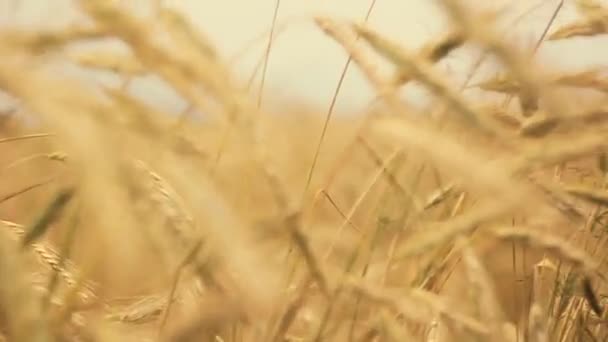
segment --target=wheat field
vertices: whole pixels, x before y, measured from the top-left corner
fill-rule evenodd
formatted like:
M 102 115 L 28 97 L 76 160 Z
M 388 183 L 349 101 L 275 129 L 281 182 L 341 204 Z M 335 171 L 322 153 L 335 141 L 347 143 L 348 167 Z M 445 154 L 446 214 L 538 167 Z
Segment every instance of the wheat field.
M 239 78 L 208 37 L 178 12 L 158 1 L 150 1 L 152 16 L 136 16 L 123 1 L 74 0 L 75 8 L 87 24 L 38 31 L 7 27 L 0 28 L 2 111 L 0 120 L 0 335 L 4 341 L 228 341 L 608 341 L 606 281 L 608 186 L 608 81 L 598 67 L 564 73 L 534 60 L 534 52 L 506 41 L 495 24 L 501 13 L 472 7 L 458 0 L 437 0 L 450 23 L 449 30 L 417 49 L 379 32 L 364 19 L 353 21 L 321 15 L 309 19 L 316 29 L 348 55 L 343 74 L 354 68 L 364 76 L 377 98 L 355 115 L 334 115 L 333 103 L 326 109 L 266 95 L 264 107 L 256 84 Z M 608 34 L 608 6 L 593 0 L 575 0 L 578 20 L 567 24 L 554 24 L 565 2 L 559 2 L 537 45 Z M 455 51 L 475 47 L 500 64 L 500 73 L 481 82 L 458 84 L 436 65 Z M 168 86 L 187 104 L 184 110 L 171 113 L 150 104 L 129 91 L 132 81 L 153 76 Z M 118 76 L 117 84 L 85 83 L 64 68 L 102 72 Z M 429 106 L 414 105 L 400 96 L 400 89 L 414 83 L 430 93 Z M 272 34 L 255 43 L 267 46 L 258 71 L 262 76 L 272 48 Z M 467 87 L 489 95 L 477 99 L 463 95 Z M 103 49 L 108 40 L 122 43 L 122 51 Z M 388 72 L 377 67 L 379 59 L 391 66 Z

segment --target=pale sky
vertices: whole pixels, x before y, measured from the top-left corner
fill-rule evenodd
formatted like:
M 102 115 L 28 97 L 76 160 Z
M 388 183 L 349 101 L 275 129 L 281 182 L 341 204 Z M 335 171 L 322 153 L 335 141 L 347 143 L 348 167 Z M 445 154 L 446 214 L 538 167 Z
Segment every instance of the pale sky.
M 280 34 L 273 46 L 268 67 L 265 97 L 270 95 L 295 97 L 317 106 L 326 106 L 329 102 L 347 56 L 334 41 L 322 33 L 311 21 L 311 17 L 317 14 L 358 21 L 363 19 L 371 0 L 281 0 L 277 23 L 289 23 L 287 29 Z M 182 11 L 212 41 L 226 58 L 233 56 L 270 28 L 276 0 L 173 0 L 164 2 Z M 407 47 L 414 49 L 444 32 L 445 21 L 434 0 L 377 0 L 369 23 L 373 28 Z M 70 0 L 0 0 L 3 7 L 0 19 L 3 26 L 19 25 L 25 27 L 58 27 L 75 19 Z M 545 63 L 559 67 L 576 68 L 592 63 L 601 63 L 608 58 L 608 48 L 602 47 L 605 39 L 593 38 L 545 44 L 538 54 L 538 58 Z M 537 39 L 559 1 L 555 0 L 470 0 L 471 3 L 499 5 L 511 3 L 507 23 L 530 8 L 535 8 L 515 26 L 508 27 L 508 38 L 516 37 L 530 45 Z M 340 96 L 339 107 L 343 109 L 360 109 L 372 99 L 372 93 L 356 68 L 351 67 Z M 176 97 L 154 82 L 145 79 L 135 85 L 137 92 L 144 94 L 159 105 L 172 109 L 181 104 Z M 259 41 L 238 60 L 234 70 L 242 80 L 248 79 L 257 61 L 264 52 L 266 40 Z M 447 70 L 457 78 L 477 57 L 476 53 L 470 50 L 455 53 L 440 68 Z M 558 25 L 577 18 L 570 2 L 566 0 L 566 4 L 557 21 Z M 147 0 L 130 0 L 124 2 L 137 9 L 144 10 Z M 12 2 L 20 2 L 15 14 L 6 10 Z M 493 71 L 492 61 L 485 65 L 485 71 Z M 415 87 L 406 91 L 417 94 Z

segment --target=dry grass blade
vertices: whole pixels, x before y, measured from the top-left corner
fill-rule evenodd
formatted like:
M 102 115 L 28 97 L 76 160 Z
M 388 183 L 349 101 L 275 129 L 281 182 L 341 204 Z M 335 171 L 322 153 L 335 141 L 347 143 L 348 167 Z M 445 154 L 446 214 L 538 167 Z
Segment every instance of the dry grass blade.
M 311 247 L 308 239 L 302 232 L 300 225 L 300 216 L 296 213 L 289 216 L 286 221 L 287 227 L 288 228 L 292 239 L 298 247 L 304 258 L 311 274 L 316 281 L 322 293 L 329 299 L 331 296 L 330 286 L 328 283 L 328 279 L 322 267 L 322 264 L 317 257 Z
M 264 56 L 262 68 L 262 73 L 261 77 L 259 90 L 257 104 L 258 108 L 261 107 L 264 89 L 267 73 L 269 59 L 275 31 L 276 23 L 280 6 L 280 0 L 276 0 L 275 4 L 270 33 L 269 34 L 268 41 L 266 46 L 266 50 Z
M 3 168 L 5 172 L 6 171 L 13 168 L 26 163 L 40 158 L 47 159 L 52 161 L 65 162 L 67 161 L 67 154 L 60 152 L 55 152 L 53 153 L 42 153 L 34 154 L 29 156 L 23 157 L 11 163 Z
M 176 270 L 172 286 L 166 301 L 166 306 L 163 313 L 159 328 L 159 337 L 162 333 L 163 329 L 166 324 L 177 289 L 179 283 L 183 268 L 185 267 L 195 259 L 200 250 L 202 246 L 202 240 L 199 240 L 189 252 L 181 263 Z
M 228 57 L 228 64 L 233 65 L 236 63 L 255 47 L 256 45 L 264 42 L 268 43 L 268 38 L 271 31 L 274 31 L 273 36 L 273 41 L 276 41 L 279 36 L 287 31 L 295 22 L 294 18 L 288 18 L 276 23 L 274 27 L 267 28 L 243 45 L 239 50 Z M 255 78 L 263 64 L 266 55 L 264 53 L 256 63 L 255 71 L 251 77 Z
M 358 135 L 356 139 L 365 150 L 368 154 L 376 166 L 377 167 L 382 167 L 387 180 L 394 189 L 399 192 L 399 194 L 410 200 L 412 205 L 419 213 L 422 209 L 422 204 L 418 203 L 418 200 L 414 194 L 403 186 L 400 183 L 393 171 L 389 169 L 384 167 L 384 163 L 380 155 L 370 146 L 369 142 L 360 135 Z M 399 162 L 403 162 L 405 158 L 405 154 L 401 152 L 397 157 L 401 157 L 398 160 Z
M 395 92 L 395 83 L 385 79 L 378 73 L 377 69 L 365 52 L 356 45 L 359 36 L 357 35 L 345 25 L 341 25 L 334 20 L 324 17 L 316 17 L 315 22 L 324 32 L 339 43 L 346 51 L 352 59 L 358 66 L 372 85 L 377 93 L 393 108 L 397 109 L 400 113 L 416 113 L 415 109 L 407 107 L 397 99 Z
M 343 232 L 346 226 L 350 224 L 354 215 L 361 207 L 364 201 L 368 195 L 381 178 L 387 171 L 390 165 L 401 153 L 401 151 L 395 151 L 380 165 L 376 173 L 371 176 L 365 187 L 352 206 L 346 218 L 337 230 L 331 244 L 323 258 L 324 260 L 328 260 L 333 252 L 335 245 L 342 237 Z
M 55 134 L 51 133 L 40 133 L 36 134 L 31 134 L 13 137 L 3 138 L 0 139 L 0 143 L 7 143 L 17 141 L 25 140 L 42 138 L 46 138 L 55 136 Z
M 603 311 L 598 297 L 593 289 L 590 279 L 586 276 L 583 280 L 583 289 L 584 295 L 587 301 L 594 312 L 598 317 L 602 317 Z
M 310 291 L 310 281 L 305 281 L 303 285 L 294 299 L 287 304 L 284 314 L 281 317 L 278 323 L 274 336 L 271 341 L 276 342 L 282 341 L 285 337 L 286 332 L 296 319 L 298 313 L 302 308 Z
M 12 199 L 28 192 L 39 188 L 49 184 L 56 181 L 59 177 L 51 177 L 49 179 L 35 183 L 29 185 L 24 187 L 23 188 L 2 196 L 1 198 L 0 196 L 0 203 L 2 203 Z
M 326 190 L 321 190 L 321 192 L 334 208 L 345 222 L 355 230 L 361 233 L 361 229 L 352 221 L 350 217 L 346 215 L 329 194 Z
M 60 191 L 41 215 L 27 231 L 22 240 L 22 246 L 25 247 L 32 243 L 33 241 L 38 240 L 57 219 L 65 207 L 71 200 L 75 192 L 76 191 L 70 188 Z
M 317 147 L 307 178 L 304 191 L 304 196 L 307 195 L 308 190 L 318 159 L 322 145 L 326 135 L 330 120 L 331 120 L 337 100 L 338 96 L 350 65 L 353 59 L 352 55 L 349 56 L 344 66 L 329 107 L 327 113 Z M 365 20 L 367 22 L 375 6 L 376 0 L 372 0 L 370 4 L 366 15 Z M 272 30 L 269 40 L 268 48 L 269 50 L 272 37 Z M 277 9 L 279 5 L 279 1 L 277 0 Z M 273 19 L 273 29 L 275 23 Z M 275 19 L 276 17 L 276 10 L 275 12 Z M 266 60 L 265 65 L 266 67 Z
M 432 194 L 429 196 L 424 205 L 424 209 L 427 210 L 433 207 L 434 207 L 444 201 L 453 191 L 455 187 L 456 186 L 452 184 L 441 188 L 437 190 Z

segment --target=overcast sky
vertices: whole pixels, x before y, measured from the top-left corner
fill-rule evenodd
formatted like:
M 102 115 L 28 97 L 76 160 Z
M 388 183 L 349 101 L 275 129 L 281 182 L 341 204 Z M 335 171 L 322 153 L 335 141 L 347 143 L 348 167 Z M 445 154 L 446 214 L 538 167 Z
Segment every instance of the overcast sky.
M 267 74 L 267 94 L 295 97 L 315 105 L 326 106 L 329 102 L 346 58 L 344 52 L 312 23 L 311 16 L 318 14 L 332 16 L 343 19 L 362 20 L 372 0 L 281 0 L 277 23 L 289 23 L 286 30 L 279 35 L 273 47 Z M 227 59 L 242 51 L 254 39 L 269 29 L 276 0 L 174 0 L 165 2 L 179 9 L 203 32 L 213 41 Z M 369 22 L 372 27 L 408 47 L 415 48 L 444 32 L 445 21 L 434 0 L 378 0 Z M 2 24 L 28 27 L 61 26 L 73 20 L 75 14 L 68 0 L 1 0 L 3 4 Z M 529 45 L 539 36 L 557 4 L 558 0 L 472 0 L 471 3 L 499 5 L 510 3 L 509 21 L 530 9 L 534 9 L 513 27 L 509 27 L 505 37 L 516 37 Z M 605 40 L 577 39 L 567 43 L 548 43 L 539 51 L 538 58 L 545 63 L 559 67 L 577 67 L 590 63 L 602 63 L 608 56 L 608 49 L 604 48 Z M 356 68 L 352 68 L 347 77 L 338 106 L 343 109 L 360 108 L 370 101 L 373 95 Z M 252 72 L 254 66 L 264 52 L 265 40 L 259 40 L 239 58 L 234 70 L 245 81 Z M 137 82 L 137 89 L 161 105 L 171 107 L 179 106 L 179 101 L 160 87 L 149 81 Z M 467 53 L 457 53 L 446 61 L 441 67 L 458 77 L 477 56 L 471 51 Z M 575 19 L 575 12 L 568 0 L 557 21 L 558 25 Z M 125 2 L 136 8 L 144 9 L 146 0 L 130 0 Z M 20 3 L 15 14 L 8 11 L 8 6 L 15 1 Z M 491 62 L 485 66 L 489 71 L 493 68 Z M 410 89 L 415 95 L 417 89 Z

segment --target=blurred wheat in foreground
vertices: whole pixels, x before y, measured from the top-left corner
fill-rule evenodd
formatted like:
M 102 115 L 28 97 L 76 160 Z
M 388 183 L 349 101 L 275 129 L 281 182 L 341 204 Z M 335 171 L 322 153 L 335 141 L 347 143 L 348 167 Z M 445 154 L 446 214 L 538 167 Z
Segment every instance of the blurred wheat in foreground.
M 456 0 L 439 1 L 452 23 L 446 34 L 416 50 L 375 31 L 373 25 L 318 16 L 312 19 L 319 31 L 347 52 L 353 67 L 359 69 L 377 93 L 379 102 L 361 116 L 332 118 L 302 110 L 276 114 L 263 111 L 210 42 L 176 11 L 159 6 L 153 18 L 137 17 L 116 1 L 75 1 L 88 23 L 45 32 L 4 28 L 0 33 L 0 86 L 12 106 L 2 113 L 0 177 L 0 333 L 6 341 L 602 341 L 608 339 L 605 290 L 608 237 L 608 142 L 608 103 L 605 98 L 581 106 L 574 91 L 586 89 L 605 95 L 608 84 L 597 69 L 564 74 L 536 64 L 530 54 L 506 43 L 492 23 L 497 16 L 465 7 Z M 475 85 L 483 91 L 507 94 L 509 102 L 480 103 L 466 96 L 436 65 L 455 50 L 476 47 L 501 62 L 502 75 Z M 544 42 L 607 33 L 608 9 L 592 1 L 578 1 L 579 22 L 549 29 Z M 143 76 L 159 77 L 188 103 L 187 111 L 167 114 L 129 92 L 131 81 Z M 398 96 L 400 87 L 413 83 L 424 86 L 434 98 L 429 108 L 414 107 Z M 88 84 L 64 71 L 70 68 L 105 72 L 121 78 L 116 86 Z M 125 51 L 105 50 L 95 42 L 120 41 Z M 394 66 L 394 74 L 383 74 L 374 66 L 379 59 Z

